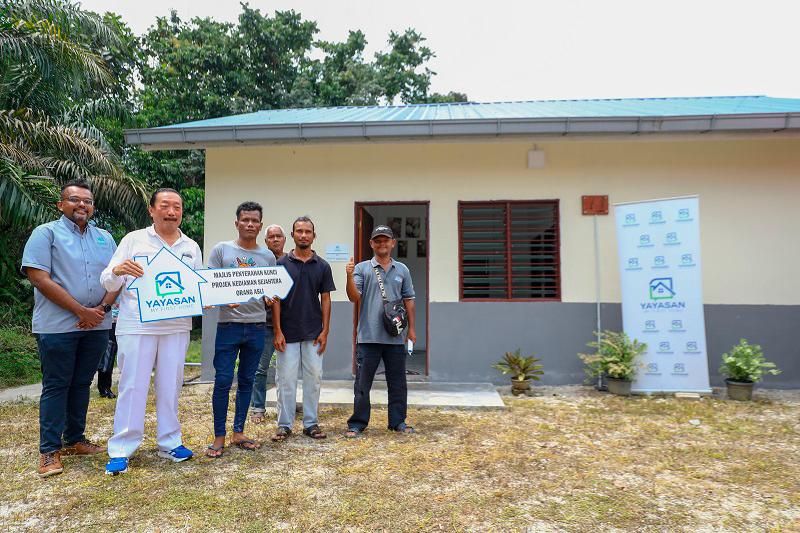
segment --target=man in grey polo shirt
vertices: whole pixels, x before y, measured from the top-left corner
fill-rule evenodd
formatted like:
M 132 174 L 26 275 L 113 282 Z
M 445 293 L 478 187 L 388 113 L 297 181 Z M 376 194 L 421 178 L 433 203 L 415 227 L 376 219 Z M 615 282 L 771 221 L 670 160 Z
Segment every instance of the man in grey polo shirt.
M 91 383 L 99 361 L 107 346 L 111 324 L 111 306 L 120 291 L 106 293 L 99 281 L 100 275 L 116 249 L 116 244 L 108 232 L 88 223 L 94 211 L 93 196 L 86 182 L 74 181 L 64 185 L 57 207 L 62 213 L 61 219 L 41 225 L 34 229 L 24 249 L 21 269 L 34 286 L 34 306 L 31 329 L 36 336 L 42 371 L 42 394 L 40 400 L 40 451 L 39 476 L 45 477 L 63 472 L 61 455 L 89 455 L 103 452 L 106 448 L 89 442 L 84 435 Z
M 372 231 L 370 243 L 374 256 L 371 260 L 361 262 L 355 265 L 352 258 L 346 267 L 347 280 L 346 291 L 351 302 L 360 303 L 356 352 L 357 372 L 354 387 L 354 411 L 348 422 L 348 429 L 344 436 L 351 438 L 357 437 L 368 425 L 371 411 L 370 393 L 375 374 L 381 359 L 384 363 L 388 392 L 388 426 L 390 430 L 405 433 L 413 433 L 414 429 L 405 422 L 407 411 L 406 354 L 404 335 L 392 336 L 383 327 L 383 300 L 375 268 L 379 270 L 384 284 L 387 300 L 392 301 L 402 299 L 408 314 L 407 337 L 412 343 L 416 341 L 415 326 L 415 296 L 410 272 L 406 265 L 393 259 L 390 254 L 396 243 L 392 230 L 388 226 L 379 225 Z
M 220 458 L 224 452 L 229 395 L 233 380 L 236 363 L 238 357 L 237 385 L 231 444 L 246 450 L 256 450 L 261 444 L 244 435 L 244 428 L 256 371 L 264 351 L 266 335 L 266 314 L 265 305 L 273 306 L 270 298 L 259 299 L 220 307 L 216 334 L 214 359 L 215 377 L 212 398 L 212 408 L 215 440 L 208 448 L 206 455 L 212 458 Z M 237 207 L 235 224 L 238 234 L 237 240 L 220 242 L 210 252 L 208 264 L 209 268 L 250 268 L 275 266 L 276 260 L 273 252 L 256 242 L 262 226 L 263 209 L 260 204 L 248 200 Z

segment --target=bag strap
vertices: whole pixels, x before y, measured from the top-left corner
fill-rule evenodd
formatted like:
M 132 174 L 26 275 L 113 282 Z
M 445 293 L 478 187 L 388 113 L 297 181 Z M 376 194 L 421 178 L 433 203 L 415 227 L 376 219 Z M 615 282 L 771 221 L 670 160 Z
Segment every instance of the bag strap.
M 384 303 L 388 303 L 388 298 L 386 294 L 384 283 L 378 267 L 376 265 L 373 269 L 376 275 L 378 282 L 381 294 L 382 299 Z

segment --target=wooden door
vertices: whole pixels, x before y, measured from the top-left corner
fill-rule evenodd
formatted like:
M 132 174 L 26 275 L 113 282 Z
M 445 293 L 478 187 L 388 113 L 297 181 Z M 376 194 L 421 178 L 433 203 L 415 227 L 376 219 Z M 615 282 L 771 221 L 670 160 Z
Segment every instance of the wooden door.
M 356 263 L 372 258 L 373 254 L 369 243 L 371 234 L 374 228 L 374 217 L 366 210 L 364 206 L 357 205 L 356 212 L 356 238 L 354 259 Z M 355 376 L 356 370 L 356 356 L 355 352 L 357 337 L 357 328 L 360 309 L 360 304 L 356 303 L 354 307 L 353 322 L 353 337 L 352 371 Z

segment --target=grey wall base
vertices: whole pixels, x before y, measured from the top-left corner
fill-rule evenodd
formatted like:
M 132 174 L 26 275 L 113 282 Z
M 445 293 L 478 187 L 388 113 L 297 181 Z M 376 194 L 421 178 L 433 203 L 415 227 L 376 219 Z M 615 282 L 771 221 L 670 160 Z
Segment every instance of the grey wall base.
M 583 365 L 576 354 L 585 351 L 596 327 L 595 305 L 590 303 L 532 302 L 463 302 L 441 303 L 432 302 L 430 306 L 429 341 L 430 381 L 507 383 L 507 377 L 489 367 L 506 352 L 521 348 L 524 353 L 534 353 L 543 360 L 545 373 L 541 383 L 550 385 L 573 384 L 584 382 Z M 718 373 L 722 354 L 742 338 L 762 345 L 768 360 L 774 361 L 783 372 L 779 376 L 766 376 L 762 386 L 774 388 L 800 388 L 800 345 L 794 338 L 800 319 L 800 306 L 738 305 L 705 305 L 705 311 L 709 367 L 712 385 L 723 385 L 723 379 Z M 352 379 L 352 331 L 353 305 L 348 302 L 333 302 L 332 321 L 328 347 L 324 362 L 325 379 Z M 213 379 L 213 347 L 216 319 L 209 314 L 203 319 L 203 379 Z M 603 304 L 601 314 L 604 329 L 621 330 L 621 306 L 617 304 Z

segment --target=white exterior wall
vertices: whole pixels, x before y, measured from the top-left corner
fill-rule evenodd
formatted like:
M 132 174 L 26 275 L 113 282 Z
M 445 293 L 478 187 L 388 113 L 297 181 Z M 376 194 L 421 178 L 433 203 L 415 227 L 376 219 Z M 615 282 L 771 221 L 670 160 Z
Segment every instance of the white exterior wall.
M 527 152 L 534 144 L 521 141 L 357 143 L 207 148 L 205 251 L 218 241 L 233 238 L 236 205 L 250 199 L 265 205 L 265 225 L 276 222 L 289 229 L 294 218 L 307 213 L 317 225 L 316 250 L 323 254 L 326 244 L 345 243 L 354 246 L 354 201 L 430 201 L 430 298 L 432 302 L 458 302 L 458 251 L 457 204 L 459 200 L 560 199 L 562 296 L 563 302 L 592 302 L 595 296 L 592 219 L 581 215 L 581 194 L 608 194 L 612 203 L 696 194 L 700 195 L 705 301 L 709 304 L 800 304 L 800 286 L 796 272 L 800 254 L 796 233 L 800 225 L 800 138 L 705 140 L 700 135 L 694 140 L 571 140 L 536 143 L 546 153 L 547 165 L 542 169 L 527 169 Z M 603 302 L 620 302 L 616 243 L 611 215 L 600 219 Z M 332 264 L 338 290 L 333 295 L 334 301 L 346 301 L 344 263 Z M 287 250 L 294 245 L 288 237 Z

